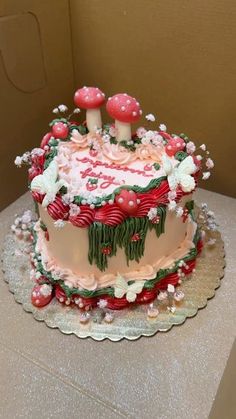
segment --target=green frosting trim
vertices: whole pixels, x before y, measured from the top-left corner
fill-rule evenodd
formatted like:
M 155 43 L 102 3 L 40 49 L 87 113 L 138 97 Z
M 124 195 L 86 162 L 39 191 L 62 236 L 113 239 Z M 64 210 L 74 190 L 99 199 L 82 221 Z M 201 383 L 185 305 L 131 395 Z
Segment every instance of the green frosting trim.
M 46 156 L 44 164 L 44 170 L 46 170 L 50 164 L 57 155 L 57 147 L 52 147 L 50 150 L 50 151 Z
M 116 195 L 120 193 L 122 189 L 132 190 L 137 193 L 144 193 L 150 191 L 150 190 L 160 186 L 161 182 L 167 179 L 166 175 L 155 179 L 152 179 L 146 187 L 142 187 L 137 185 L 131 186 L 127 185 L 120 187 L 116 188 L 113 193 L 101 198 L 97 197 L 96 198 L 96 202 L 94 202 L 95 207 L 96 206 L 101 206 L 101 202 L 104 201 L 106 202 L 110 200 L 114 200 L 115 196 Z M 72 201 L 76 204 L 81 205 L 82 201 L 84 198 L 82 196 L 78 195 L 74 197 L 74 201 Z
M 73 288 L 69 288 L 62 280 L 53 278 L 51 272 L 45 271 L 42 264 L 40 260 L 40 255 L 35 254 L 39 259 L 37 266 L 37 271 L 46 277 L 47 277 L 50 282 L 54 285 L 59 284 L 64 291 L 67 297 L 70 298 L 73 294 L 77 294 L 82 297 L 89 298 L 98 297 L 106 294 L 114 298 L 114 287 L 107 287 L 92 291 L 84 289 Z M 191 261 L 196 258 L 197 254 L 197 247 L 191 249 L 188 254 L 184 257 L 176 261 L 173 268 L 161 269 L 158 271 L 156 277 L 152 280 L 146 280 L 144 284 L 144 289 L 151 289 L 159 282 L 168 275 L 176 272 L 179 267 L 179 262 L 183 260 L 185 262 Z M 201 230 L 197 229 L 193 241 L 196 247 L 200 236 L 200 231 Z M 132 283 L 134 281 L 128 281 L 128 284 Z M 36 239 L 36 235 L 34 234 L 34 235 Z
M 148 229 L 155 229 L 158 238 L 164 231 L 166 213 L 166 209 L 163 205 L 157 208 L 157 214 L 160 218 L 159 223 L 154 224 L 146 217 L 139 218 L 137 217 L 129 217 L 122 223 L 114 227 L 113 227 L 97 222 L 92 223 L 88 228 L 89 244 L 89 250 L 88 257 L 90 264 L 95 263 L 98 268 L 103 271 L 108 267 L 108 257 L 116 255 L 117 247 L 123 248 L 126 256 L 127 264 L 129 266 L 129 261 L 134 260 L 138 262 L 144 253 L 145 240 Z

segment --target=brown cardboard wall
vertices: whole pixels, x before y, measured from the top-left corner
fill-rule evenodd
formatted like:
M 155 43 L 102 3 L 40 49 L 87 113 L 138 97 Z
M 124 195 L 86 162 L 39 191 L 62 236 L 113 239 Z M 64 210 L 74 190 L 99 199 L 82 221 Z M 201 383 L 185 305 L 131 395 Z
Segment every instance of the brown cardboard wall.
M 70 0 L 72 29 L 73 51 L 77 86 L 86 85 L 97 85 L 106 91 L 108 95 L 126 91 L 140 99 L 145 113 L 154 112 L 157 116 L 159 122 L 164 122 L 173 133 L 185 132 L 199 144 L 206 142 L 216 163 L 213 178 L 203 186 L 215 191 L 236 197 L 236 178 L 234 174 L 236 149 L 236 126 L 235 122 L 236 106 L 236 4 L 234 0 L 115 0 Z
M 41 137 L 48 129 L 48 122 L 52 119 L 51 110 L 54 106 L 64 102 L 69 102 L 74 86 L 70 30 L 69 5 L 67 0 L 19 0 L 9 0 L 0 2 L 0 83 L 1 105 L 0 120 L 1 128 L 0 151 L 0 172 L 1 186 L 0 209 L 13 201 L 27 189 L 27 179 L 26 170 L 14 168 L 14 157 L 38 145 Z

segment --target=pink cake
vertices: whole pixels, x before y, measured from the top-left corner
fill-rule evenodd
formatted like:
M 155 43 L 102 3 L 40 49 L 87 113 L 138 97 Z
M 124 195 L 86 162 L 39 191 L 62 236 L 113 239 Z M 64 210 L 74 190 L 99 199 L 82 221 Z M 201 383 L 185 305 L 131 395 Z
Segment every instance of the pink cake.
M 126 94 L 117 94 L 106 101 L 104 93 L 97 88 L 85 87 L 76 91 L 74 98 L 76 106 L 72 114 L 66 117 L 67 109 L 63 104 L 52 110 L 57 116 L 50 125 L 50 131 L 43 137 L 40 147 L 16 160 L 19 166 L 24 161 L 30 162 L 29 177 L 29 187 L 38 209 L 39 218 L 34 227 L 34 251 L 31 256 L 36 284 L 32 292 L 32 303 L 40 308 L 49 302 L 54 295 L 63 304 L 72 304 L 87 310 L 102 304 L 111 309 L 121 309 L 134 304 L 150 303 L 158 297 L 159 293 L 169 286 L 178 286 L 184 276 L 191 273 L 195 267 L 197 255 L 202 246 L 201 235 L 195 219 L 193 195 L 200 175 L 205 179 L 209 178 L 213 162 L 206 153 L 205 163 L 202 155 L 196 153 L 196 146 L 183 134 L 178 135 L 168 134 L 164 123 L 158 127 L 152 114 L 147 115 L 145 125 L 131 133 L 131 124 L 139 120 L 142 114 L 140 106 L 136 99 Z M 111 123 L 102 124 L 100 107 L 106 103 L 106 111 L 112 119 Z M 80 108 L 86 109 L 86 122 L 77 122 L 77 116 L 80 112 Z M 205 151 L 205 145 L 201 145 L 199 152 Z M 206 164 L 206 172 L 201 168 Z

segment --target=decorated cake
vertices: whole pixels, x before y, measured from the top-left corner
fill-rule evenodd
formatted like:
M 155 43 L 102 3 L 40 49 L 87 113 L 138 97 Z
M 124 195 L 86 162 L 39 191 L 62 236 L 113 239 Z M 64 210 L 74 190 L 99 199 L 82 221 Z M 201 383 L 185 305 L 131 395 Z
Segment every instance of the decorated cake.
M 198 254 L 203 246 L 202 236 L 197 224 L 193 196 L 200 177 L 207 179 L 214 164 L 204 143 L 198 149 L 186 135 L 169 134 L 164 124 L 157 124 L 153 113 L 143 118 L 139 101 L 127 94 L 116 94 L 106 100 L 105 95 L 98 87 L 84 87 L 77 90 L 74 96 L 75 108 L 69 116 L 66 105 L 60 105 L 52 111 L 57 116 L 50 124 L 50 130 L 43 138 L 39 147 L 16 158 L 15 163 L 20 167 L 24 162 L 29 164 L 29 188 L 36 205 L 38 217 L 30 236 L 33 241 L 34 248 L 30 255 L 32 266 L 32 303 L 37 307 L 44 307 L 54 296 L 61 304 L 77 306 L 81 310 L 89 311 L 96 307 L 106 307 L 110 309 L 121 309 L 140 304 L 150 304 L 156 299 L 163 299 L 167 291 L 174 292 L 177 300 L 183 298 L 177 287 L 183 279 L 195 269 Z M 101 109 L 103 105 L 111 121 L 102 123 Z M 136 129 L 132 127 L 142 117 L 142 126 Z M 86 119 L 79 117 L 86 110 Z

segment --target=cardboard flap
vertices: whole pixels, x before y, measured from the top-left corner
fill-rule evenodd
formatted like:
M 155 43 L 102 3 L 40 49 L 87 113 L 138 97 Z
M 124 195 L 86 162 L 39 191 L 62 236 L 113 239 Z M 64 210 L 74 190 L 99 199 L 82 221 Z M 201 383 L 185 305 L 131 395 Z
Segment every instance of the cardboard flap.
M 40 28 L 36 16 L 31 13 L 24 13 L 15 15 L 0 17 L 0 38 L 1 66 L 3 66 L 6 79 L 17 89 L 23 92 L 31 93 L 41 89 L 46 85 L 46 74 L 44 66 L 43 55 L 40 34 Z

